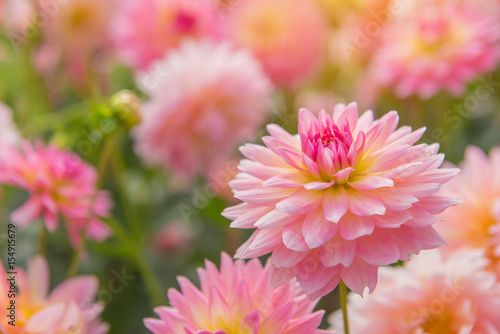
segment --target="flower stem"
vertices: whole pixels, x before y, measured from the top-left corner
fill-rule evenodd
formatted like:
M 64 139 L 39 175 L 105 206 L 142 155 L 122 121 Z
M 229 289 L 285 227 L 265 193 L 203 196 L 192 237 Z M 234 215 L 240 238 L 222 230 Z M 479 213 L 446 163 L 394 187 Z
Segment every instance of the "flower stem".
M 344 329 L 345 333 L 345 334 L 349 334 L 348 314 L 347 311 L 347 289 L 345 284 L 341 279 L 340 284 L 340 301 L 343 314 Z
M 41 225 L 41 230 L 39 235 L 38 244 L 38 254 L 44 256 L 45 256 L 48 233 L 47 229 L 43 223 Z
M 166 295 L 162 286 L 157 276 L 135 239 L 129 236 L 129 232 L 125 230 L 121 224 L 113 219 L 106 219 L 107 223 L 113 230 L 116 236 L 123 244 L 129 252 L 130 255 L 141 275 L 145 285 L 154 303 L 158 306 L 163 305 L 167 305 Z

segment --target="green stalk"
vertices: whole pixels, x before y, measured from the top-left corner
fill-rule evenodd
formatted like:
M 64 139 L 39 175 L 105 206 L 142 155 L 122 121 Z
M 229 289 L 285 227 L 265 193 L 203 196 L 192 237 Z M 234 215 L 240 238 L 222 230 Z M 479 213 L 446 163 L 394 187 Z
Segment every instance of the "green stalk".
M 345 334 L 349 334 L 348 314 L 347 311 L 347 289 L 345 283 L 341 280 L 339 285 L 340 287 L 340 301 L 343 314 L 343 320 L 344 324 Z

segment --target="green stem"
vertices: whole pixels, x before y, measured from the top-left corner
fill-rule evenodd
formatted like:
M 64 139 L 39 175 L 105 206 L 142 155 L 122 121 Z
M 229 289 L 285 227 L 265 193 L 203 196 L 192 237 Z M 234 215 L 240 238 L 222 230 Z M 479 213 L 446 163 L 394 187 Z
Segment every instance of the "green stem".
M 39 235 L 38 244 L 38 254 L 44 256 L 45 256 L 46 252 L 46 247 L 48 235 L 48 233 L 47 229 L 43 223 L 41 225 L 41 230 Z
M 74 253 L 69 267 L 67 273 L 67 278 L 73 277 L 77 274 L 80 263 L 81 255 L 84 248 L 84 244 L 85 240 L 82 240 L 82 244 L 79 247 Z
M 343 320 L 344 324 L 345 334 L 349 334 L 348 314 L 347 311 L 347 289 L 345 284 L 341 279 L 340 284 L 340 301 L 343 314 Z
M 146 287 L 154 303 L 158 306 L 163 305 L 167 305 L 167 300 L 162 286 L 156 274 L 136 242 L 135 239 L 130 237 L 127 232 L 120 223 L 112 219 L 107 219 L 108 224 L 113 230 L 116 236 L 124 245 L 130 254 L 133 260 L 135 265 L 139 271 Z

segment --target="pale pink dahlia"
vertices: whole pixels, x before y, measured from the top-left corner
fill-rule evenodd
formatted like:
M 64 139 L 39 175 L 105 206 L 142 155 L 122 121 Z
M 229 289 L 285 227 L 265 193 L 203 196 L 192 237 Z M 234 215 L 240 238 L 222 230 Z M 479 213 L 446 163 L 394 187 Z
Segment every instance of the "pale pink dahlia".
M 81 244 L 83 234 L 90 239 L 102 241 L 110 235 L 110 229 L 102 222 L 100 217 L 104 217 L 108 215 L 112 205 L 107 192 L 96 190 L 97 174 L 95 169 L 83 161 L 78 156 L 67 151 L 61 150 L 51 145 L 45 146 L 40 141 L 33 145 L 25 141 L 19 150 L 11 147 L 7 153 L 8 159 L 0 160 L 0 183 L 19 187 L 29 192 L 30 197 L 23 205 L 11 214 L 12 221 L 22 228 L 40 218 L 44 219 L 45 225 L 50 232 L 54 232 L 58 227 L 59 216 L 64 221 L 71 244 L 76 248 Z
M 348 308 L 350 332 L 354 334 L 459 334 L 469 333 L 473 334 L 500 333 L 500 318 L 497 313 L 500 306 L 500 284 L 495 281 L 495 275 L 485 270 L 488 260 L 483 257 L 481 251 L 460 251 L 446 258 L 437 250 L 423 252 L 402 267 L 393 267 L 381 268 L 379 285 L 373 294 L 362 297 L 352 294 L 348 296 Z M 333 329 L 343 333 L 342 314 L 336 311 L 329 319 Z
M 356 103 L 347 105 L 337 105 L 332 117 L 324 110 L 316 117 L 305 108 L 299 111 L 299 135 L 293 136 L 277 125 L 268 125 L 269 136 L 262 138 L 266 146 L 247 144 L 240 149 L 249 160 L 242 160 L 239 167 L 242 172 L 231 184 L 237 198 L 245 202 L 222 212 L 226 217 L 233 220 L 231 227 L 257 229 L 250 238 L 237 252 L 236 257 L 249 258 L 272 252 L 271 284 L 275 286 L 296 276 L 310 298 L 317 298 L 331 292 L 342 279 L 350 289 L 359 294 L 368 286 L 371 292 L 376 287 L 378 267 L 408 259 L 408 255 L 443 245 L 444 242 L 431 225 L 438 220 L 433 216 L 457 202 L 453 199 L 435 195 L 441 185 L 457 173 L 457 169 L 438 169 L 445 156 L 437 153 L 439 145 L 415 144 L 423 134 L 424 128 L 414 131 L 406 125 L 397 130 L 398 116 L 394 110 L 374 122 L 372 111 L 366 111 L 359 119 Z
M 177 47 L 183 39 L 189 38 L 193 39 L 214 38 L 219 38 L 221 31 L 221 21 L 217 13 L 216 5 L 214 0 L 127 0 L 117 11 L 111 23 L 111 36 L 115 44 L 118 55 L 127 63 L 137 69 L 144 70 L 155 60 L 163 58 L 166 53 Z
M 480 148 L 470 146 L 466 149 L 464 162 L 460 165 L 461 173 L 441 189 L 440 193 L 444 196 L 456 196 L 464 202 L 446 211 L 438 217 L 444 220 L 436 224 L 436 228 L 442 235 L 449 245 L 446 249 L 454 250 L 461 247 L 480 248 L 484 250 L 486 255 L 491 261 L 491 268 L 500 275 L 500 147 L 492 148 L 489 158 Z
M 218 159 L 226 159 L 233 151 L 235 146 L 253 135 L 264 121 L 266 116 L 267 101 L 272 91 L 272 87 L 260 68 L 259 63 L 245 50 L 235 50 L 227 43 L 216 44 L 209 41 L 187 41 L 181 45 L 179 49 L 171 53 L 158 65 L 166 75 L 155 78 L 146 73 L 139 81 L 152 83 L 149 91 L 151 99 L 142 105 L 142 121 L 134 131 L 137 151 L 147 162 L 161 165 L 179 175 L 190 176 L 207 173 L 220 164 Z
M 326 32 L 326 22 L 321 12 L 314 2 L 309 0 L 295 0 L 291 2 L 287 0 L 242 0 L 235 3 L 233 9 L 228 12 L 229 37 L 236 45 L 250 49 L 261 62 L 266 72 L 275 83 L 281 86 L 290 87 L 300 83 L 310 76 L 320 64 L 325 52 Z
M 205 260 L 205 269 L 197 269 L 201 284 L 201 291 L 197 288 L 185 277 L 177 278 L 182 292 L 171 288 L 168 293 L 171 307 L 159 307 L 154 310 L 161 319 L 145 318 L 145 326 L 155 334 L 175 333 L 180 334 L 231 334 L 235 333 L 244 334 L 318 334 L 324 332 L 317 329 L 321 322 L 324 311 L 313 312 L 316 303 L 308 300 L 296 282 L 292 281 L 278 288 L 269 287 L 269 264 L 263 268 L 259 260 L 255 259 L 247 263 L 241 260 L 233 262 L 229 255 L 222 253 L 220 273 L 212 262 Z
M 8 298 L 9 292 L 12 288 L 9 280 L 12 276 L 8 272 L 12 271 L 8 266 L 6 271 L 0 260 L 0 333 L 8 334 L 103 334 L 108 332 L 109 327 L 98 318 L 104 307 L 102 303 L 94 302 L 98 287 L 98 279 L 93 276 L 80 276 L 69 279 L 56 287 L 53 291 L 49 294 L 50 279 L 48 265 L 45 258 L 38 256 L 29 260 L 27 272 L 20 268 L 16 268 L 15 282 L 18 289 L 15 298 Z M 10 317 L 10 300 L 15 300 L 15 317 Z M 15 327 L 8 323 L 14 319 Z
M 375 54 L 371 68 L 373 77 L 377 85 L 392 88 L 398 97 L 403 98 L 416 94 L 424 98 L 429 98 L 441 90 L 446 90 L 455 95 L 460 95 L 465 92 L 466 84 L 481 75 L 495 69 L 500 59 L 500 23 L 497 18 L 482 10 L 476 1 L 422 1 L 407 15 L 403 15 L 388 27 L 384 33 L 379 49 Z M 498 8 L 499 4 L 491 3 Z

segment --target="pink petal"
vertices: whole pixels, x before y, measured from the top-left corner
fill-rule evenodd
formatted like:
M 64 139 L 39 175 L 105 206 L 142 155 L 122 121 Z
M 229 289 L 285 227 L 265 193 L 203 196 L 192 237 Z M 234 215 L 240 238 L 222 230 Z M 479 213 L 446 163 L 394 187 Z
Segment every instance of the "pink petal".
M 288 268 L 292 267 L 296 265 L 304 259 L 309 253 L 309 251 L 299 252 L 288 249 L 284 246 L 280 246 L 273 251 L 271 258 L 271 263 L 277 268 Z
M 390 179 L 382 177 L 374 176 L 356 176 L 353 180 L 348 182 L 349 186 L 357 190 L 364 191 L 374 190 L 383 187 L 394 187 L 394 182 Z
M 56 334 L 62 321 L 65 313 L 65 307 L 64 303 L 55 303 L 57 304 L 50 305 L 37 312 L 30 317 L 24 326 L 24 330 L 28 332 L 37 333 L 52 334 Z
M 254 204 L 262 205 L 266 206 L 273 205 L 281 201 L 285 198 L 288 199 L 294 193 L 293 189 L 266 187 L 265 187 L 255 189 L 237 192 L 235 195 L 235 197 L 242 201 Z
M 374 230 L 374 222 L 373 217 L 368 216 L 366 217 L 362 217 L 350 214 L 344 216 L 340 222 L 339 231 L 341 237 L 347 240 L 353 240 L 365 235 L 370 235 Z
M 291 195 L 284 199 L 280 202 L 276 204 L 276 210 L 286 213 L 295 214 L 306 214 L 316 209 L 321 203 L 323 195 L 322 191 L 299 189 Z
M 282 236 L 284 245 L 289 249 L 300 252 L 304 251 L 308 251 L 310 249 L 306 242 L 302 233 L 302 221 L 285 226 Z
M 272 210 L 263 216 L 255 223 L 255 227 L 263 229 L 275 228 L 294 223 L 298 219 L 300 219 L 300 216 L 292 215 L 275 210 Z
M 240 214 L 242 215 L 236 216 L 236 214 L 240 212 L 235 210 L 230 211 L 231 208 L 224 210 L 222 215 L 226 217 L 232 216 L 233 221 L 230 225 L 231 228 L 240 228 L 249 229 L 254 228 L 256 222 L 270 212 L 274 212 L 273 207 L 269 206 L 257 206 L 250 209 L 246 209 Z
M 30 259 L 28 263 L 28 281 L 30 296 L 35 304 L 44 301 L 47 295 L 49 289 L 50 281 L 50 277 L 48 265 L 44 257 L 40 256 L 35 257 Z
M 379 266 L 385 266 L 397 262 L 400 256 L 398 247 L 391 234 L 390 234 L 383 229 L 375 229 L 371 235 L 358 238 L 357 241 L 357 255 L 363 260 L 369 264 Z
M 356 257 L 352 264 L 347 268 L 341 268 L 341 279 L 345 282 L 346 286 L 354 292 L 362 296 L 365 289 L 368 286 L 370 293 L 375 289 L 377 282 L 377 277 L 378 267 L 368 264 L 362 260 L 360 258 Z
M 250 244 L 249 249 L 251 250 L 276 247 L 282 243 L 282 229 L 260 229 L 255 232 L 255 237 L 252 243 Z
M 363 192 L 349 189 L 348 193 L 349 211 L 356 215 L 361 216 L 369 216 L 377 214 L 382 215 L 386 213 L 386 209 L 382 200 L 378 197 L 368 192 Z
M 322 207 L 318 207 L 317 209 L 309 213 L 305 218 L 302 227 L 302 232 L 304 236 L 305 241 L 310 248 L 316 248 L 322 245 L 333 237 L 336 233 L 338 229 L 338 225 L 329 221 L 324 218 L 323 211 Z
M 322 205 L 324 217 L 328 220 L 334 223 L 338 223 L 341 218 L 347 213 L 348 209 L 348 200 L 347 193 L 344 187 L 339 187 L 336 189 L 331 189 L 327 190 L 324 194 Z
M 305 293 L 309 295 L 314 293 L 320 290 L 326 286 L 338 273 L 337 267 L 324 267 L 320 260 L 312 256 L 305 259 L 299 264 L 297 268 L 298 272 L 298 278 L 299 282 Z
M 346 267 L 350 266 L 355 257 L 357 249 L 357 244 L 356 240 L 346 240 L 342 238 L 338 233 L 328 242 L 320 248 L 320 258 L 322 263 L 327 267 L 331 267 L 336 266 L 340 264 Z
M 84 305 L 93 301 L 97 293 L 98 285 L 98 281 L 96 277 L 92 276 L 81 276 L 73 278 L 66 281 L 54 289 L 52 293 L 50 294 L 49 299 L 50 302 L 57 302 L 61 301 L 64 302 L 72 300 L 80 305 Z
M 264 186 L 274 187 L 291 188 L 295 188 L 302 187 L 311 181 L 310 177 L 308 177 L 298 173 L 292 173 L 279 175 L 274 176 L 267 180 L 263 182 Z
M 20 227 L 24 227 L 35 220 L 40 217 L 42 212 L 42 208 L 41 199 L 37 196 L 31 196 L 22 206 L 11 213 L 11 220 Z

